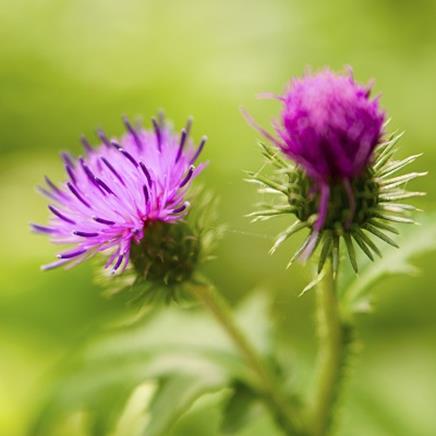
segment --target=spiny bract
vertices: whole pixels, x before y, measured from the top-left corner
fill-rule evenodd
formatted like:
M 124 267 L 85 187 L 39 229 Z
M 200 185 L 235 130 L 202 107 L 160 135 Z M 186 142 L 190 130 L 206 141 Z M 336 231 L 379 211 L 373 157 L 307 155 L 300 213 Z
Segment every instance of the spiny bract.
M 351 187 L 355 200 L 354 213 L 351 209 L 347 194 L 341 184 L 332 185 L 328 207 L 328 211 L 324 226 L 316 238 L 315 250 L 320 245 L 318 268 L 319 273 L 327 258 L 332 256 L 334 272 L 338 270 L 340 238 L 343 238 L 351 264 L 357 273 L 358 268 L 354 246 L 355 242 L 370 260 L 374 260 L 374 255 L 382 255 L 372 239 L 373 235 L 396 248 L 396 243 L 387 233 L 398 234 L 392 223 L 415 223 L 409 214 L 417 209 L 413 206 L 401 202 L 410 198 L 424 195 L 424 193 L 408 191 L 405 186 L 409 181 L 426 174 L 425 172 L 414 172 L 398 176 L 394 174 L 416 160 L 420 155 L 414 155 L 401 160 L 391 158 L 396 150 L 397 141 L 403 135 L 399 134 L 392 136 L 377 146 L 373 164 L 352 181 Z M 312 181 L 301 167 L 284 158 L 275 147 L 261 143 L 262 152 L 274 169 L 270 177 L 257 173 L 250 173 L 247 180 L 262 185 L 260 192 L 277 194 L 280 200 L 274 204 L 261 205 L 262 209 L 248 215 L 255 221 L 262 221 L 285 214 L 293 214 L 298 219 L 279 235 L 271 250 L 271 254 L 285 241 L 294 234 L 307 228 L 309 232 L 301 247 L 290 260 L 288 267 L 302 254 L 311 240 L 318 212 L 319 194 L 314 191 Z

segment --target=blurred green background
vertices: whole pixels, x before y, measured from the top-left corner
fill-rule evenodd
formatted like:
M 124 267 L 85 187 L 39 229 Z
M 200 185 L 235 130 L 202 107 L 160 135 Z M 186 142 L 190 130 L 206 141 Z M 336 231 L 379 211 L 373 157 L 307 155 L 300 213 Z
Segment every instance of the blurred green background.
M 0 435 L 24 436 L 39 393 L 44 390 L 52 369 L 61 358 L 112 316 L 113 302 L 102 299 L 92 281 L 91 266 L 83 265 L 71 271 L 39 272 L 39 265 L 50 260 L 55 252 L 46 239 L 29 233 L 28 221 L 45 222 L 47 215 L 46 202 L 33 191 L 45 173 L 60 181 L 63 177 L 58 152 L 65 149 L 80 154 L 79 136 L 83 132 L 95 141 L 95 128 L 102 127 L 112 135 L 122 132 L 120 114 L 148 118 L 161 107 L 180 129 L 188 115 L 194 115 L 194 137 L 210 136 L 205 155 L 211 162 L 202 178 L 221 198 L 220 219 L 229 226 L 219 247 L 217 260 L 208 265 L 208 273 L 234 303 L 255 287 L 262 286 L 271 292 L 273 304 L 273 320 L 281 336 L 305 364 L 294 364 L 305 375 L 314 363 L 313 295 L 296 298 L 309 279 L 309 271 L 298 265 L 286 272 L 284 267 L 295 240 L 273 257 L 266 255 L 275 234 L 284 227 L 283 221 L 250 225 L 244 215 L 249 212 L 256 196 L 254 189 L 243 181 L 243 170 L 258 168 L 261 164 L 255 133 L 246 125 L 238 109 L 243 104 L 265 125 L 278 113 L 278 103 L 256 100 L 256 94 L 265 90 L 280 93 L 291 76 L 302 74 L 308 65 L 315 69 L 328 65 L 335 69 L 351 64 L 358 80 L 376 79 L 375 92 L 382 92 L 382 103 L 393 120 L 391 126 L 406 131 L 400 155 L 425 152 L 416 168 L 430 169 L 430 175 L 414 185 L 430 193 L 418 206 L 434 211 L 434 188 L 436 181 L 435 117 L 436 35 L 436 2 L 432 0 L 386 0 L 334 1 L 273 0 L 169 1 L 133 0 L 0 0 L 0 198 L 2 211 L 0 215 Z M 432 268 L 436 258 L 433 254 L 417 260 L 422 272 L 419 277 L 391 279 L 378 287 L 376 313 L 359 321 L 359 332 L 364 345 L 353 367 L 353 379 L 345 393 L 340 434 L 358 436 L 406 435 L 427 436 L 436 435 L 436 294 Z M 217 433 L 218 417 L 212 408 L 206 412 L 189 414 L 174 431 L 179 435 L 212 435 Z M 269 434 L 259 426 L 246 434 Z

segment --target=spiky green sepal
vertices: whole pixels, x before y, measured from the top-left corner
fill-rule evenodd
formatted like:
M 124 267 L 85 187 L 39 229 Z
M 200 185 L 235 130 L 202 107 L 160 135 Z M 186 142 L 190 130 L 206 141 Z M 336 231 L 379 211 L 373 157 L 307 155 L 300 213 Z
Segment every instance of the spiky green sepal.
M 144 236 L 140 243 L 131 247 L 130 265 L 124 274 L 117 276 L 110 276 L 99 277 L 99 281 L 103 283 L 109 295 L 117 295 L 130 304 L 144 304 L 149 303 L 178 301 L 190 295 L 186 290 L 192 283 L 196 283 L 201 277 L 199 270 L 202 264 L 211 259 L 216 243 L 221 238 L 222 228 L 215 225 L 216 217 L 216 201 L 210 193 L 201 193 L 196 200 L 197 208 L 189 214 L 185 220 L 175 223 L 169 223 L 158 221 L 149 222 L 144 229 Z
M 347 182 L 339 181 L 331 184 L 327 219 L 321 231 L 316 233 L 314 229 L 319 207 L 319 194 L 313 182 L 302 168 L 285 159 L 278 149 L 270 145 L 260 144 L 262 153 L 273 169 L 272 174 L 267 176 L 260 173 L 249 173 L 247 181 L 261 185 L 259 192 L 275 194 L 280 201 L 270 204 L 264 204 L 256 211 L 248 215 L 254 222 L 267 220 L 276 216 L 290 214 L 296 216 L 296 221 L 279 235 L 271 250 L 271 254 L 290 237 L 304 229 L 308 229 L 308 234 L 301 247 L 290 260 L 288 267 L 303 253 L 308 245 L 316 238 L 316 246 L 312 256 L 318 247 L 318 272 L 321 272 L 326 260 L 331 256 L 335 275 L 338 270 L 340 255 L 340 245 L 344 247 L 354 271 L 358 273 L 358 265 L 356 257 L 356 248 L 360 249 L 371 261 L 382 254 L 372 239 L 379 239 L 390 245 L 397 247 L 395 240 L 390 235 L 399 234 L 393 224 L 400 223 L 416 223 L 410 215 L 418 209 L 402 201 L 424 195 L 424 193 L 408 191 L 405 186 L 411 181 L 428 173 L 414 172 L 402 175 L 396 174 L 415 161 L 421 155 L 414 155 L 402 160 L 394 160 L 393 156 L 397 149 L 397 143 L 402 134 L 393 134 L 376 148 L 373 161 L 359 177 Z

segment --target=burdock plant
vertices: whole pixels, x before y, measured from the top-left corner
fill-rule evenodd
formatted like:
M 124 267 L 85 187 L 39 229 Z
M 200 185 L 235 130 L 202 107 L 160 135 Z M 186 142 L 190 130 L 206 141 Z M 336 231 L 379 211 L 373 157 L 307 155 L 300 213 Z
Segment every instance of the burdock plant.
M 409 214 L 417 209 L 402 201 L 424 194 L 405 189 L 408 182 L 427 173 L 419 172 L 397 175 L 398 172 L 413 162 L 419 155 L 395 161 L 394 155 L 401 133 L 387 134 L 385 115 L 380 108 L 378 98 L 370 98 L 371 87 L 358 84 L 351 74 L 338 75 L 327 69 L 316 74 L 309 74 L 302 78 L 292 80 L 284 95 L 275 97 L 283 104 L 280 119 L 274 123 L 275 135 L 261 127 L 244 111 L 246 117 L 268 142 L 260 144 L 262 152 L 272 170 L 268 175 L 261 171 L 249 174 L 248 181 L 261 185 L 260 192 L 273 194 L 276 201 L 261 205 L 260 209 L 250 214 L 254 221 L 261 221 L 282 215 L 296 217 L 293 223 L 278 236 L 271 253 L 293 235 L 301 231 L 307 232 L 301 247 L 291 257 L 288 267 L 297 259 L 304 261 L 317 255 L 317 278 L 313 283 L 319 282 L 317 297 L 317 318 L 321 347 L 316 391 L 313 395 L 310 417 L 310 432 L 317 436 L 326 434 L 331 424 L 333 407 L 336 401 L 352 338 L 352 324 L 340 315 L 336 283 L 340 265 L 342 244 L 354 271 L 358 272 L 356 245 L 373 262 L 381 253 L 374 239 L 380 240 L 394 247 L 399 247 L 390 234 L 398 234 L 395 223 L 415 223 Z

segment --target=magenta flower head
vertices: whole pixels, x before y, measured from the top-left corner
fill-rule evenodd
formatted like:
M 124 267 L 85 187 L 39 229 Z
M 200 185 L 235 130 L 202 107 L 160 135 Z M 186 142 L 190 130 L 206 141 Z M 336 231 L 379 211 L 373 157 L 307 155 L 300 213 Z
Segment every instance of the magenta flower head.
M 279 169 L 272 181 L 256 174 L 251 179 L 287 196 L 287 205 L 280 213 L 292 212 L 300 221 L 279 237 L 279 244 L 298 229 L 309 227 L 310 233 L 298 255 L 304 259 L 313 253 L 321 241 L 323 246 L 320 269 L 328 255 L 338 256 L 339 238 L 344 237 L 353 266 L 357 270 L 352 239 L 372 258 L 371 252 L 377 249 L 361 230 L 373 230 L 380 237 L 380 229 L 388 230 L 384 221 L 409 221 L 409 219 L 386 215 L 381 211 L 386 209 L 386 202 L 393 198 L 405 198 L 405 191 L 400 191 L 401 185 L 410 179 L 409 175 L 397 180 L 385 178 L 404 166 L 395 167 L 391 159 L 398 136 L 387 139 L 384 134 L 385 116 L 379 105 L 379 101 L 370 97 L 371 88 L 356 83 L 351 73 L 339 75 L 327 69 L 319 73 L 292 80 L 284 95 L 276 97 L 283 105 L 280 120 L 274 124 L 277 137 L 258 126 L 249 115 L 245 114 L 249 122 L 281 151 L 282 156 L 268 146 L 262 145 L 265 156 Z M 267 210 L 265 215 L 261 211 L 254 213 L 255 219 L 264 219 L 275 215 L 278 210 Z M 410 209 L 402 207 L 394 211 L 400 213 Z M 382 233 L 384 240 L 394 243 Z M 410 163 L 418 156 L 414 156 L 406 163 Z M 415 177 L 424 173 L 413 173 Z
M 276 129 L 281 139 L 280 145 L 284 153 L 302 166 L 311 177 L 319 183 L 328 185 L 334 181 L 350 180 L 361 174 L 371 160 L 374 149 L 381 139 L 384 119 L 384 113 L 379 109 L 378 99 L 370 100 L 370 89 L 356 83 L 351 75 L 336 75 L 327 69 L 315 75 L 293 80 L 282 99 L 283 105 L 281 120 L 283 124 Z
M 153 128 L 147 130 L 134 126 L 125 118 L 126 133 L 119 139 L 109 138 L 101 131 L 97 132 L 101 143 L 93 149 L 86 139 L 82 139 L 85 155 L 76 159 L 63 152 L 67 181 L 59 187 L 46 177 L 47 188 L 38 189 L 52 201 L 49 207 L 52 217 L 48 226 L 32 225 L 34 231 L 49 235 L 54 243 L 67 244 L 72 247 L 58 254 L 58 260 L 41 268 L 48 270 L 62 265 L 73 266 L 98 253 L 103 252 L 108 254 L 106 265 L 113 273 L 125 271 L 133 250 L 137 255 L 132 260 L 135 267 L 144 263 L 144 256 L 154 247 L 143 247 L 143 242 L 156 237 L 156 233 L 172 239 L 174 232 L 169 225 L 183 223 L 190 206 L 187 200 L 187 192 L 192 182 L 203 169 L 204 164 L 197 165 L 197 160 L 207 140 L 204 136 L 197 148 L 190 138 L 191 121 L 177 135 L 162 116 L 152 120 Z M 157 240 L 154 248 L 163 246 L 165 242 Z

